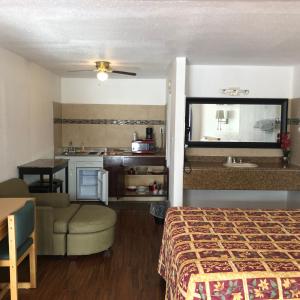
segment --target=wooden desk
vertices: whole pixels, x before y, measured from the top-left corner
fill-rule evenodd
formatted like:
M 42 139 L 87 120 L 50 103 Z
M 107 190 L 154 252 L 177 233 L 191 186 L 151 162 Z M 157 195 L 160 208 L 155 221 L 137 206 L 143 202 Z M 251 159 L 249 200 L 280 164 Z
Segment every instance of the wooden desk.
M 49 192 L 53 192 L 53 174 L 63 169 L 65 169 L 65 192 L 68 193 L 68 160 L 66 159 L 39 159 L 20 166 L 18 166 L 19 172 L 19 177 L 20 179 L 24 179 L 24 175 L 40 175 L 40 180 L 43 181 L 43 175 L 49 175 Z
M 8 232 L 7 223 L 7 216 L 11 214 L 19 209 L 24 206 L 25 203 L 30 200 L 34 200 L 34 198 L 0 198 L 0 240 L 1 240 L 6 236 Z

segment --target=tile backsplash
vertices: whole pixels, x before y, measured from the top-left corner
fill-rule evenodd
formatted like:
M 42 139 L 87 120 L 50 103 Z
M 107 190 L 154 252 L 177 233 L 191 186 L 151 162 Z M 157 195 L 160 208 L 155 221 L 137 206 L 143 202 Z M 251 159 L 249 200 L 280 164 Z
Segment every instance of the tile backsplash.
M 54 146 L 55 152 L 58 148 L 59 150 L 62 146 L 62 123 L 60 122 L 56 122 L 56 120 L 61 120 L 62 118 L 62 104 L 57 102 L 53 102 L 53 108 L 54 126 Z
M 75 104 L 62 104 L 54 103 L 54 111 L 55 149 L 68 146 L 69 142 L 72 141 L 73 145 L 79 147 L 83 144 L 87 147 L 130 147 L 134 131 L 140 139 L 145 137 L 146 127 L 153 127 L 157 147 L 160 147 L 161 143 L 160 128 L 165 132 L 165 106 L 153 105 L 131 105 Z

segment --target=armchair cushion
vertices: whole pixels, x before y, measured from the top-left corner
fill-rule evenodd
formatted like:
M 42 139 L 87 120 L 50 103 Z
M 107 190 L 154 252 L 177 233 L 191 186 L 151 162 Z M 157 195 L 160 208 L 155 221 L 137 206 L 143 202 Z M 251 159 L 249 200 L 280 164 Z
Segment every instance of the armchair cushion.
M 27 184 L 21 179 L 15 178 L 13 178 L 0 183 L 0 198 L 3 197 L 8 197 L 6 198 L 15 197 L 26 197 L 30 196 L 30 195 Z
M 79 204 L 71 204 L 70 206 L 63 208 L 55 208 L 53 209 L 54 217 L 54 229 L 53 229 L 55 233 L 67 233 L 68 231 L 68 224 L 69 222 L 76 213 L 78 210 L 80 206 Z
M 32 193 L 31 196 L 32 197 L 36 198 L 36 205 L 39 206 L 47 206 L 55 208 L 65 208 L 69 206 L 70 204 L 69 195 L 65 193 Z
M 116 215 L 115 211 L 107 207 L 99 205 L 83 205 L 80 209 L 72 219 L 69 224 L 69 233 L 77 234 L 88 233 L 92 233 L 101 231 L 106 230 L 114 226 L 116 222 Z

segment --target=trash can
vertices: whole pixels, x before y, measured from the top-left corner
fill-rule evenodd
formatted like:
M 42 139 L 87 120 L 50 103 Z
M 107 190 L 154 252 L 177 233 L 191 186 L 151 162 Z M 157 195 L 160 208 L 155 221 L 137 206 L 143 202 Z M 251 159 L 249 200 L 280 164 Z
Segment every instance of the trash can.
M 164 224 L 164 221 L 166 213 L 168 206 L 168 205 L 167 201 L 163 201 L 165 202 L 151 203 L 150 208 L 150 214 L 153 215 L 154 219 L 156 224 Z

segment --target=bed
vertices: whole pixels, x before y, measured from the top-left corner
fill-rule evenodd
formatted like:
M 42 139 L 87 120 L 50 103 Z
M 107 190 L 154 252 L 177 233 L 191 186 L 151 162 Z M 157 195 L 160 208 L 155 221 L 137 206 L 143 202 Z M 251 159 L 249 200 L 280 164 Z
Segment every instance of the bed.
M 211 299 L 215 300 L 270 299 L 300 299 L 300 210 L 262 210 L 198 208 L 170 208 L 167 212 L 159 260 L 158 272 L 166 280 L 166 300 L 190 300 Z

